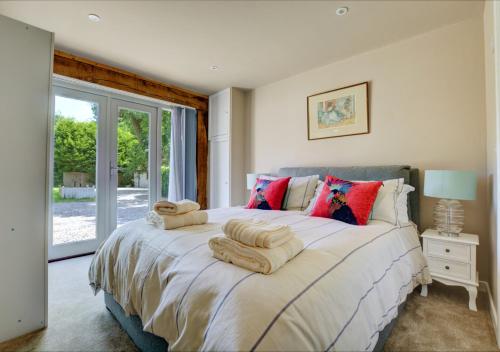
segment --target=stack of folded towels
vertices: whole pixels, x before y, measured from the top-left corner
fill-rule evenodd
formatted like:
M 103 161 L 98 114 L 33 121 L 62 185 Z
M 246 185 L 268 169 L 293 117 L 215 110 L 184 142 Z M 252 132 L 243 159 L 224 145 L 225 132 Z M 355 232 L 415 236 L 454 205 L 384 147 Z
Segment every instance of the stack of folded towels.
M 146 218 L 147 222 L 158 227 L 168 230 L 187 226 L 205 224 L 208 220 L 208 215 L 206 211 L 201 211 L 198 203 L 186 199 L 178 202 L 160 201 L 154 204 L 154 210 L 149 212 Z
M 231 219 L 223 227 L 224 237 L 220 236 L 211 238 L 209 242 L 209 246 L 213 251 L 213 256 L 218 259 L 240 266 L 253 271 L 265 274 L 270 274 L 277 270 L 287 262 L 301 252 L 303 248 L 303 243 L 293 232 L 288 225 L 271 224 L 263 221 L 253 220 Z

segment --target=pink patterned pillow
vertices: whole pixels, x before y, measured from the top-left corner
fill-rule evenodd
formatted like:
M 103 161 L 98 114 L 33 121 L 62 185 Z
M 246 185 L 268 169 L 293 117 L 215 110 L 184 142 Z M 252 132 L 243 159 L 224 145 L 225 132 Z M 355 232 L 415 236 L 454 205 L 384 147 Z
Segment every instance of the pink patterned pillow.
M 351 224 L 356 225 L 366 225 L 368 221 L 370 212 L 377 196 L 379 188 L 382 186 L 382 182 L 378 181 L 370 182 L 353 182 L 339 179 L 331 175 L 327 176 L 322 190 L 311 213 L 312 216 L 331 218 Z
M 249 209 L 278 210 L 282 209 L 281 208 L 282 201 L 287 189 L 290 177 L 285 177 L 274 180 L 261 178 L 257 178 L 256 184 L 253 188 L 247 207 Z

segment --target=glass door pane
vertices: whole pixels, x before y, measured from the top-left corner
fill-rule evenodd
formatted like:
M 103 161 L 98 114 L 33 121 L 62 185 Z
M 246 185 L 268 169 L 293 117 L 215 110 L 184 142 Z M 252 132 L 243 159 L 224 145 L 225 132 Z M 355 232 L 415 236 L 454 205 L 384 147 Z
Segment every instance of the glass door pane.
M 171 130 L 171 111 L 167 110 L 162 110 L 161 123 L 161 181 L 160 179 L 161 187 L 161 191 L 160 198 L 164 199 L 168 199 L 169 180 L 170 170 L 170 152 Z
M 97 246 L 99 234 L 97 196 L 98 162 L 97 162 L 99 126 L 104 115 L 104 102 L 102 97 L 62 88 L 55 87 L 54 102 L 52 164 L 52 205 L 51 232 L 49 244 L 49 260 L 94 251 Z
M 152 141 L 155 136 L 156 130 L 156 109 L 139 104 L 116 100 L 112 101 L 112 110 L 115 115 L 113 130 L 114 137 L 113 150 L 111 157 L 112 199 L 114 206 L 113 224 L 111 230 L 128 222 L 144 218 L 149 210 L 152 202 L 157 198 L 153 196 L 152 184 L 154 186 L 157 179 L 155 174 L 156 168 L 151 161 L 155 159 L 156 149 L 151 147 L 157 145 Z
M 149 188 L 148 156 L 149 154 L 149 129 L 150 117 L 148 113 L 124 108 L 120 108 L 118 122 L 118 153 L 117 157 L 118 175 L 117 206 L 117 223 L 118 227 L 124 223 L 144 217 L 147 213 L 149 206 L 148 198 Z
M 98 103 L 57 96 L 55 100 L 54 135 L 54 185 L 52 193 L 53 197 L 53 245 L 96 239 L 96 218 L 97 214 L 96 203 L 96 156 L 97 134 Z

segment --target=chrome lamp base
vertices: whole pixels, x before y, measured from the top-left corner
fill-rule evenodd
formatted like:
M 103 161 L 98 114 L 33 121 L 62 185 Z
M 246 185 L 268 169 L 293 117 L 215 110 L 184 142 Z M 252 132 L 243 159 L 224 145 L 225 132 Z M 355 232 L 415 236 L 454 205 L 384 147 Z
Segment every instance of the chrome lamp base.
M 462 232 L 464 223 L 464 210 L 462 204 L 458 200 L 442 199 L 434 206 L 434 222 L 436 229 L 442 235 L 447 236 L 451 236 L 456 237 Z

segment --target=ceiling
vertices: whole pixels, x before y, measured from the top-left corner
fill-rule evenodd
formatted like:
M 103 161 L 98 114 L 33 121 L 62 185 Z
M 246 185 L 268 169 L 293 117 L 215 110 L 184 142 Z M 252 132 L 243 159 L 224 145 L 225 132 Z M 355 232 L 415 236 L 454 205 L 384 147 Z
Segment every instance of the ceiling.
M 56 48 L 112 65 L 155 79 L 208 94 L 229 86 L 253 88 L 372 49 L 474 16 L 481 16 L 484 5 L 482 1 L 226 1 L 17 1 L 0 1 L 0 13 L 55 33 Z M 334 13 L 339 6 L 348 6 L 350 12 L 341 18 Z M 90 22 L 87 17 L 92 12 L 102 17 L 99 23 Z M 213 65 L 219 66 L 218 70 L 210 70 Z

